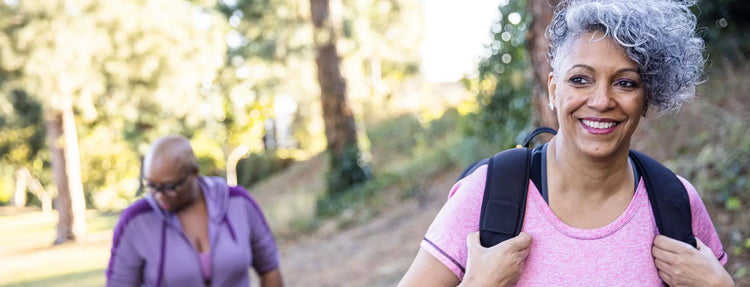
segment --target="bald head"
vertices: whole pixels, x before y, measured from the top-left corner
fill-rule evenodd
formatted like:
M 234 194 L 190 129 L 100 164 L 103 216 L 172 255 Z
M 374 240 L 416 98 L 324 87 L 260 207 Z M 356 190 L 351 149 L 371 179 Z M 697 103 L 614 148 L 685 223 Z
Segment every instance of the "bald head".
M 144 159 L 144 174 L 148 175 L 153 170 L 172 169 L 181 172 L 190 172 L 197 171 L 198 167 L 196 158 L 193 152 L 192 148 L 188 139 L 182 136 L 175 135 L 171 135 L 160 138 L 153 142 Z

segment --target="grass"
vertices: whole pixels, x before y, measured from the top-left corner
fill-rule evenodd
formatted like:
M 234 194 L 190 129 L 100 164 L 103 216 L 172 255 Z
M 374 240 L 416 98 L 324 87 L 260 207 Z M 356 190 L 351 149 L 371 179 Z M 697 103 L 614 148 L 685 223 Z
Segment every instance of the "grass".
M 13 213 L 0 216 L 0 258 L 0 286 L 104 286 L 104 271 L 108 262 L 112 231 L 120 214 L 106 213 L 101 213 L 94 211 L 87 211 L 87 236 L 79 243 L 69 243 L 56 246 L 52 245 L 56 234 L 57 212 L 46 213 L 36 211 L 32 212 Z

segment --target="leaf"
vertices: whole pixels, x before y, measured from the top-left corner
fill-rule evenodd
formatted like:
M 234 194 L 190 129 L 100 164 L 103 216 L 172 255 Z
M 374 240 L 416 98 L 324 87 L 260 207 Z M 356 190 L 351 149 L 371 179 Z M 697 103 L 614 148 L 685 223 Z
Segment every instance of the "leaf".
M 733 197 L 729 197 L 725 203 L 725 206 L 727 210 L 733 210 L 731 211 L 739 210 L 742 208 L 742 204 L 740 200 L 736 197 L 732 196 Z

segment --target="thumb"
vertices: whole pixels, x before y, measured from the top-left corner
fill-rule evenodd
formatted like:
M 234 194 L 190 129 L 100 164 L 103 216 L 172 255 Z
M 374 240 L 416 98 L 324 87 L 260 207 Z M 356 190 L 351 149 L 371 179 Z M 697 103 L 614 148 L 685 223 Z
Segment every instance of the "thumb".
M 713 251 L 708 247 L 697 237 L 695 237 L 696 241 L 697 248 L 700 253 L 709 254 L 711 254 L 713 257 Z
M 533 239 L 529 234 L 524 232 L 520 232 L 519 235 L 516 236 L 504 242 L 503 243 L 507 245 L 510 249 L 515 250 L 522 250 L 526 249 L 532 244 L 533 240 Z
M 479 238 L 479 232 L 477 231 L 478 232 L 473 232 L 468 234 L 466 238 L 466 244 L 469 252 L 478 248 L 482 248 Z

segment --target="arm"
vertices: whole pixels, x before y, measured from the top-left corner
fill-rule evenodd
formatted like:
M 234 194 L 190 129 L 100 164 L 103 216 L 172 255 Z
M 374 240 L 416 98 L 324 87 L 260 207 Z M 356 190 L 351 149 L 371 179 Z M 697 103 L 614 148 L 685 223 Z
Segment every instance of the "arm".
M 662 280 L 670 286 L 734 286 L 734 282 L 729 274 L 723 267 L 710 248 L 707 247 L 701 240 L 697 238 L 698 249 L 696 249 L 686 243 L 660 235 L 654 240 L 654 245 L 652 251 L 659 274 Z
M 138 254 L 132 243 L 132 238 L 130 233 L 122 232 L 124 228 L 120 227 L 121 222 L 116 228 L 115 231 L 109 264 L 106 273 L 106 286 L 140 286 L 143 281 L 142 274 L 144 264 L 143 260 Z
M 419 252 L 413 263 L 398 286 L 514 286 L 520 277 L 525 260 L 529 253 L 532 240 L 531 236 L 523 232 L 517 236 L 492 247 L 488 248 L 481 246 L 479 239 L 479 232 L 472 232 L 465 238 L 468 249 L 468 254 L 466 272 L 462 281 L 442 263 L 422 248 Z
M 279 269 L 275 269 L 270 271 L 263 274 L 260 274 L 260 283 L 261 287 L 282 287 L 283 285 L 283 280 L 280 272 Z
M 440 261 L 425 250 L 425 249 L 420 248 L 412 264 L 398 285 L 399 287 L 416 286 L 457 286 L 460 282 L 458 277 Z
M 279 266 L 279 258 L 278 249 L 273 235 L 260 208 L 253 198 L 248 193 L 248 212 L 250 228 L 250 244 L 252 255 L 252 266 L 259 275 L 261 282 L 261 286 L 269 286 L 274 287 L 279 286 L 283 286 L 283 282 Z

